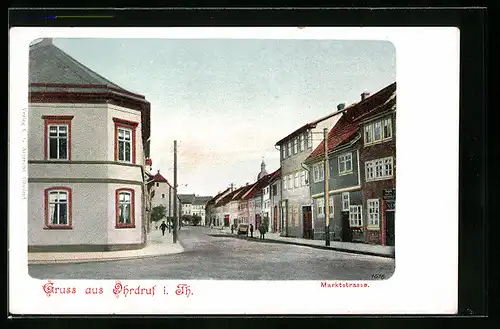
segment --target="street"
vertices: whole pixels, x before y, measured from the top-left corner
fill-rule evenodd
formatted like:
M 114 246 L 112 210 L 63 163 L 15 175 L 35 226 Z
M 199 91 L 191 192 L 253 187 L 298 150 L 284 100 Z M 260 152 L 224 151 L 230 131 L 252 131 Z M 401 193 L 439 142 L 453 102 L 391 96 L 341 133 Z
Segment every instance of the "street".
M 67 264 L 28 265 L 29 273 L 32 277 L 42 279 L 114 279 L 133 280 L 137 279 L 174 280 L 178 279 L 195 280 L 211 279 L 216 280 L 370 280 L 373 276 L 389 278 L 394 272 L 394 259 L 372 256 L 354 254 L 278 243 L 251 241 L 230 237 L 212 237 L 207 234 L 210 230 L 204 227 L 183 227 L 178 234 L 186 251 L 178 254 L 137 259 Z M 166 234 L 164 239 L 172 239 L 171 234 Z

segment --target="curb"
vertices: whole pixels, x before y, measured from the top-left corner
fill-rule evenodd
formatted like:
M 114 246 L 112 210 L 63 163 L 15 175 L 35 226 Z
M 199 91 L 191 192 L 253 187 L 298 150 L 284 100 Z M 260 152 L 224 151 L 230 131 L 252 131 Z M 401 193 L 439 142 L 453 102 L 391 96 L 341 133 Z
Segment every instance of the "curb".
M 101 258 L 79 259 L 49 260 L 34 260 L 30 261 L 28 258 L 28 265 L 39 265 L 60 264 L 77 264 L 93 262 L 103 262 L 114 261 L 129 260 L 138 259 L 159 257 L 173 255 L 182 253 L 186 250 L 180 242 L 179 244 L 183 250 L 167 253 L 148 255 L 130 256 L 110 258 Z
M 249 241 L 264 243 L 268 242 L 269 243 L 273 243 L 288 244 L 309 247 L 318 249 L 338 251 L 348 253 L 367 255 L 388 258 L 395 258 L 394 254 L 389 255 L 387 254 L 382 254 L 373 252 L 356 250 L 352 250 L 334 247 L 321 246 L 317 245 L 313 245 L 302 243 L 288 241 L 268 239 L 263 240 L 257 239 L 259 238 L 241 237 L 223 234 L 209 234 L 210 236 L 219 237 L 226 237 L 242 239 Z

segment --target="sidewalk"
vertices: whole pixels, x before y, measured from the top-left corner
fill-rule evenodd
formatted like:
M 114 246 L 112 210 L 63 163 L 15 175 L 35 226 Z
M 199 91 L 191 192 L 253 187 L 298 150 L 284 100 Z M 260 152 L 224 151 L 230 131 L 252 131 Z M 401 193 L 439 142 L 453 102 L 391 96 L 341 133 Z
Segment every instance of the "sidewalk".
M 246 237 L 240 237 L 251 241 L 290 244 L 311 247 L 321 249 L 332 250 L 352 253 L 370 255 L 391 258 L 395 258 L 395 251 L 393 246 L 370 245 L 370 244 L 346 242 L 335 241 L 331 241 L 329 246 L 327 247 L 324 240 L 312 240 L 300 238 L 288 237 L 283 237 L 278 233 L 266 233 L 265 240 L 259 240 L 258 237 L 259 233 L 254 231 L 254 238 Z M 211 234 L 217 236 L 217 235 L 237 237 L 236 232 L 232 234 L 230 228 L 213 228 Z
M 184 249 L 179 241 L 175 244 L 172 241 L 172 234 L 167 231 L 163 237 L 160 230 L 155 230 L 154 227 L 148 236 L 146 247 L 136 250 L 113 251 L 101 252 L 50 252 L 28 253 L 28 264 L 43 264 L 66 263 L 77 263 L 97 261 L 104 261 L 129 259 L 158 256 L 181 253 Z

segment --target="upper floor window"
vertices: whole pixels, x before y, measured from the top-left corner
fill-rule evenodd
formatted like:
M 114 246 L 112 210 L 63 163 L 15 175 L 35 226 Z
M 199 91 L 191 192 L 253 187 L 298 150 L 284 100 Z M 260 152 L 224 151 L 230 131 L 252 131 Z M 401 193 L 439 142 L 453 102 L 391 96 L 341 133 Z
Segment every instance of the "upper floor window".
M 162 199 L 165 199 L 165 195 L 166 194 L 162 193 Z
M 289 176 L 288 174 L 288 188 L 291 189 L 292 189 L 294 185 L 293 182 L 293 178 L 291 173 Z
M 299 149 L 299 151 L 303 151 L 304 149 L 304 138 L 302 134 L 301 133 L 298 137 Z
M 45 228 L 71 228 L 72 223 L 71 220 L 71 189 L 68 187 L 53 187 L 45 190 Z
M 369 123 L 364 126 L 364 144 L 368 145 L 389 140 L 392 138 L 392 117 L 388 117 Z
M 296 138 L 294 138 L 293 143 L 293 154 L 296 154 L 298 150 L 298 139 Z
M 333 196 L 330 196 L 328 201 L 329 205 L 329 217 L 334 217 L 334 201 Z
M 317 209 L 318 217 L 324 217 L 325 215 L 325 205 L 324 200 L 323 198 L 319 198 L 318 200 L 317 198 Z
M 292 141 L 289 141 L 288 144 L 288 156 L 291 156 L 293 153 L 292 147 L 293 149 Z
M 324 180 L 324 163 L 322 162 L 319 163 L 314 165 L 313 168 L 313 178 L 314 182 L 319 182 Z
M 298 172 L 294 174 L 294 186 L 295 188 L 299 187 L 299 174 Z
M 285 176 L 282 178 L 282 182 L 283 190 L 286 190 L 287 188 L 287 177 Z
M 308 134 L 307 143 L 307 148 L 312 148 L 313 137 L 312 136 L 312 131 L 310 131 L 306 134 Z
M 131 228 L 135 227 L 134 208 L 134 189 L 123 188 L 116 190 L 116 228 Z
M 272 188 L 273 196 L 276 196 L 277 194 L 277 185 L 273 185 Z
M 44 122 L 45 146 L 45 160 L 71 160 L 71 121 L 74 116 L 43 116 Z
M 352 153 L 348 153 L 341 155 L 338 157 L 338 161 L 339 175 L 345 175 L 353 172 L 352 159 Z
M 393 177 L 393 157 L 386 157 L 388 158 L 377 159 L 365 162 L 365 180 L 368 181 L 378 180 L 389 179 Z
M 283 145 L 281 146 L 282 154 L 282 158 L 285 159 L 286 157 L 286 150 L 287 150 L 285 145 Z
M 136 133 L 137 122 L 133 122 L 117 118 L 113 118 L 115 125 L 115 161 L 126 162 L 131 163 L 135 163 L 135 159 L 136 139 L 135 137 Z

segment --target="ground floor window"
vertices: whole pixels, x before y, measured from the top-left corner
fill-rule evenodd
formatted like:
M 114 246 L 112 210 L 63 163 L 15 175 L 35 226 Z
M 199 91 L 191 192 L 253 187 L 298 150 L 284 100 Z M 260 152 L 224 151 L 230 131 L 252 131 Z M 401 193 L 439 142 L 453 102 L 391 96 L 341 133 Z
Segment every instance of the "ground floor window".
M 368 199 L 367 202 L 368 222 L 368 224 L 367 222 L 369 228 L 378 229 L 379 227 L 380 213 L 379 208 L 380 210 L 379 204 L 379 200 L 377 199 Z
M 59 186 L 60 187 L 52 187 L 45 190 L 45 227 L 50 228 L 71 228 L 72 223 L 71 219 L 71 192 L 72 192 L 71 188 Z
M 349 222 L 351 227 L 362 227 L 363 224 L 362 219 L 362 206 L 360 205 L 351 205 L 349 209 Z
M 134 208 L 135 208 L 134 199 L 135 201 L 134 193 L 134 189 L 123 188 L 116 190 L 116 228 L 131 228 L 135 227 Z

